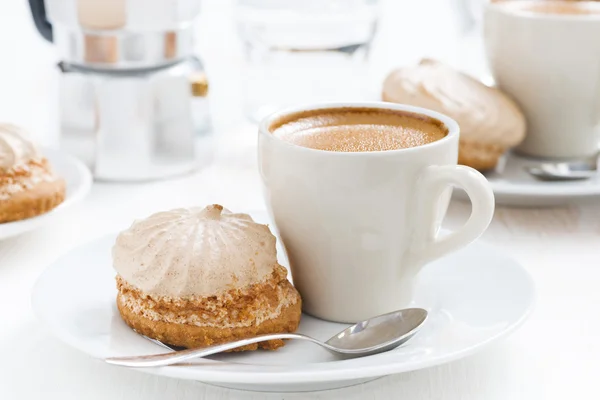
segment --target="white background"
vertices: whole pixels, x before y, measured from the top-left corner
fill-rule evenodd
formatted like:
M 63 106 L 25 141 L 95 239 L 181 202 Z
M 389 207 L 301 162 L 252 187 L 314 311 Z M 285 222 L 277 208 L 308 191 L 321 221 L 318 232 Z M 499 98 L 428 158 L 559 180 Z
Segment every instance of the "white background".
M 45 266 L 77 243 L 126 227 L 134 218 L 167 208 L 219 202 L 234 210 L 262 209 L 255 163 L 255 128 L 241 117 L 240 50 L 230 17 L 230 1 L 206 0 L 198 25 L 198 51 L 205 60 L 211 84 L 211 98 L 220 146 L 215 164 L 193 176 L 157 183 L 138 185 L 96 185 L 88 199 L 81 206 L 55 220 L 53 225 L 0 244 L 0 399 L 300 399 L 382 399 L 386 398 L 467 400 L 474 399 L 594 399 L 600 396 L 597 384 L 600 355 L 600 290 L 600 202 L 593 199 L 581 204 L 549 209 L 498 209 L 494 220 L 483 240 L 499 246 L 521 262 L 535 278 L 539 301 L 529 321 L 508 339 L 472 357 L 439 367 L 385 378 L 363 385 L 335 391 L 306 394 L 268 394 L 239 392 L 196 383 L 158 377 L 108 366 L 60 343 L 37 322 L 30 309 L 29 298 L 32 285 Z M 0 120 L 27 126 L 42 143 L 52 144 L 56 139 L 56 57 L 52 48 L 35 33 L 25 1 L 5 0 L 0 1 Z M 383 19 L 373 53 L 373 93 L 377 93 L 380 80 L 392 66 L 416 61 L 421 56 L 434 56 L 478 74 L 481 70 L 477 49 L 457 40 L 458 30 L 449 0 L 391 1 L 384 1 Z M 467 217 L 470 207 L 462 203 L 453 203 L 446 224 L 453 228 Z

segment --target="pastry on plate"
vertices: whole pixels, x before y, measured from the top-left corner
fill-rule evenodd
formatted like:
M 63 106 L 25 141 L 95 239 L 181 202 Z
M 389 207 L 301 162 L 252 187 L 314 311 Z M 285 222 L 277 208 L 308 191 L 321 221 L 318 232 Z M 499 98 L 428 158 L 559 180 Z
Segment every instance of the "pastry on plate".
M 48 161 L 40 152 L 35 145 L 20 128 L 9 124 L 0 124 L 0 223 L 16 221 L 40 215 L 53 209 L 64 201 L 66 188 L 65 181 L 61 178 L 55 175 Z
M 383 84 L 382 97 L 384 101 L 413 105 L 422 107 L 443 113 L 457 121 L 460 127 L 459 164 L 467 165 L 482 171 L 494 168 L 506 150 L 519 144 L 525 138 L 526 126 L 525 117 L 514 101 L 498 89 L 487 86 L 473 78 L 437 61 L 425 59 L 415 66 L 399 68 L 388 75 Z
M 117 305 L 122 318 L 132 328 L 139 333 L 172 345 L 190 348 L 208 346 L 256 336 L 261 334 L 293 332 L 297 329 L 301 314 L 301 299 L 297 291 L 287 279 L 287 270 L 278 264 L 276 254 L 276 239 L 267 226 L 254 222 L 249 215 L 233 213 L 219 205 L 211 205 L 205 208 L 177 209 L 152 215 L 146 219 L 134 222 L 131 227 L 119 234 L 112 251 L 114 268 L 117 272 Z M 276 349 L 284 344 L 281 339 L 246 346 L 235 350 Z

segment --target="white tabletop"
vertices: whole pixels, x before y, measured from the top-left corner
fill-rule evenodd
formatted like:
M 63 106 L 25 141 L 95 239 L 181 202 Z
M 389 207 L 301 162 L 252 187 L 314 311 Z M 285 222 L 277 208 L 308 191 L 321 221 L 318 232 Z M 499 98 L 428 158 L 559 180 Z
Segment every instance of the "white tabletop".
M 55 224 L 26 235 L 0 242 L 0 396 L 4 399 L 243 399 L 335 399 L 375 399 L 392 398 L 468 400 L 598 398 L 597 364 L 600 359 L 600 318 L 597 311 L 600 295 L 597 286 L 600 281 L 600 200 L 549 209 L 519 209 L 499 208 L 492 224 L 482 240 L 500 247 L 522 263 L 535 279 L 538 295 L 537 305 L 529 321 L 508 339 L 472 357 L 435 368 L 383 378 L 367 384 L 334 391 L 306 394 L 266 394 L 234 391 L 192 382 L 163 378 L 109 366 L 88 357 L 58 341 L 37 322 L 30 308 L 29 298 L 32 285 L 47 264 L 78 243 L 125 227 L 135 218 L 168 208 L 219 202 L 234 210 L 262 209 L 255 158 L 255 127 L 241 118 L 238 69 L 240 55 L 235 33 L 229 18 L 230 2 L 206 0 L 199 25 L 199 50 L 205 59 L 212 85 L 211 98 L 220 146 L 216 162 L 210 167 L 192 176 L 163 182 L 135 185 L 97 184 L 83 204 L 56 219 Z M 55 100 L 56 74 L 53 66 L 56 61 L 52 47 L 39 38 L 33 28 L 26 2 L 2 1 L 0 7 L 0 120 L 21 124 L 31 129 L 42 142 L 54 143 L 56 131 L 50 128 L 56 123 Z M 445 0 L 425 0 L 398 5 L 391 0 L 384 3 L 386 8 L 373 56 L 376 66 L 375 81 L 394 65 L 415 60 L 423 55 L 435 55 L 459 65 L 473 57 L 449 40 L 457 31 Z M 452 203 L 446 223 L 449 228 L 458 226 L 469 214 L 469 205 L 462 203 Z M 218 35 L 219 44 L 210 40 Z

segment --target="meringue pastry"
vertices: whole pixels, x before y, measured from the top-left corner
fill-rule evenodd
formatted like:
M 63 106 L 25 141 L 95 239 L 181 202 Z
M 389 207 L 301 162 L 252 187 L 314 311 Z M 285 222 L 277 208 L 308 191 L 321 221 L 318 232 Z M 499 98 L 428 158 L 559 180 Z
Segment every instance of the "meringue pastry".
M 119 234 L 112 251 L 114 268 L 117 272 L 117 305 L 122 318 L 132 328 L 139 333 L 172 345 L 190 348 L 208 346 L 269 333 L 293 332 L 298 328 L 301 312 L 301 299 L 297 291 L 287 279 L 287 270 L 277 263 L 276 239 L 267 226 L 254 222 L 249 215 L 233 213 L 219 205 L 211 205 L 205 208 L 177 209 L 152 215 L 146 219 L 134 222 L 130 228 Z M 241 347 L 235 350 L 276 349 L 284 344 L 281 339 Z
M 467 165 L 480 170 L 493 169 L 506 150 L 519 144 L 525 138 L 526 124 L 525 117 L 514 101 L 498 89 L 489 87 L 475 79 L 437 61 L 425 59 L 415 66 L 399 68 L 388 75 L 383 84 L 382 99 L 386 101 L 418 106 L 440 112 L 456 120 L 460 126 L 459 164 Z
M 48 212 L 64 201 L 66 188 L 64 180 L 54 174 L 49 163 L 38 150 L 34 143 L 29 140 L 21 129 L 13 125 L 7 124 L 0 124 L 0 223 L 15 221 L 33 217 Z

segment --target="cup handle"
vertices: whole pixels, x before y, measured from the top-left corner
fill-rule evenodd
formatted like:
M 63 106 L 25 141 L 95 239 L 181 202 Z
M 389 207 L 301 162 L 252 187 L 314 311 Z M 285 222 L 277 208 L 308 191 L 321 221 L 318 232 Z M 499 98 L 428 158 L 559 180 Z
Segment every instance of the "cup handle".
M 416 200 L 418 205 L 417 210 L 416 228 L 413 236 L 414 240 L 411 248 L 412 266 L 421 267 L 427 263 L 465 246 L 479 238 L 489 225 L 492 219 L 495 206 L 493 192 L 489 183 L 481 173 L 470 167 L 459 165 L 451 165 L 437 166 L 426 166 L 418 181 Z M 437 212 L 439 208 L 440 196 L 450 185 L 459 187 L 465 190 L 472 204 L 471 215 L 463 227 L 440 238 L 438 234 L 441 221 L 437 222 Z

